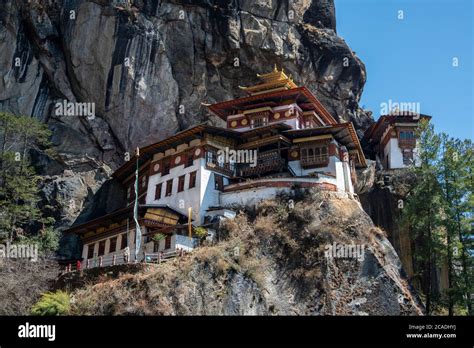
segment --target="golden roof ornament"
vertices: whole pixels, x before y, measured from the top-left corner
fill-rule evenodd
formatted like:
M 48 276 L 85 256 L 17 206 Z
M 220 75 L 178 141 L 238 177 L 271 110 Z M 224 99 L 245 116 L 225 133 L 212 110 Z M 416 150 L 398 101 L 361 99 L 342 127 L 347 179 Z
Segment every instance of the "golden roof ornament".
M 293 82 L 291 74 L 289 78 L 285 73 L 283 68 L 279 71 L 275 63 L 273 71 L 265 74 L 257 74 L 257 76 L 262 82 L 259 84 L 252 86 L 245 87 L 239 86 L 240 89 L 244 90 L 251 95 L 262 94 L 260 93 L 282 90 L 286 90 L 299 87 Z

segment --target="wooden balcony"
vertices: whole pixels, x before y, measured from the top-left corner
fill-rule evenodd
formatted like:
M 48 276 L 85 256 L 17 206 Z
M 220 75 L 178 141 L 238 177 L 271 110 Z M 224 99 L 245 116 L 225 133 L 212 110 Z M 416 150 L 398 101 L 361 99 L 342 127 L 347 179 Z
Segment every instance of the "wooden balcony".
M 323 167 L 328 165 L 329 163 L 329 158 L 327 154 L 323 154 L 325 155 L 316 155 L 312 156 L 304 157 L 300 159 L 301 166 L 304 168 L 311 167 Z
M 271 172 L 286 170 L 286 165 L 284 159 L 280 157 L 281 158 L 275 158 L 271 160 L 258 161 L 256 166 L 253 167 L 249 165 L 244 166 L 240 168 L 240 172 L 241 176 L 253 176 L 265 174 Z
M 217 172 L 229 177 L 233 177 L 235 172 L 233 164 L 225 163 L 221 163 L 207 162 L 206 164 L 206 168 L 213 171 Z

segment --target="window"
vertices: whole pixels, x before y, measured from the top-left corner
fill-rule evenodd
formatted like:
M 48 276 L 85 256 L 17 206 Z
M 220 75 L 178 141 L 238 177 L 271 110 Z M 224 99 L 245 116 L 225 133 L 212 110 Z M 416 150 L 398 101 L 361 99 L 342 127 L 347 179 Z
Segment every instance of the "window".
M 94 250 L 95 244 L 90 244 L 89 243 L 88 248 L 87 258 L 90 259 L 94 257 Z
M 157 200 L 161 199 L 162 185 L 162 183 L 155 185 L 155 200 Z
M 165 242 L 165 249 L 170 249 L 171 247 L 171 235 L 166 235 Z
M 206 159 L 206 167 L 211 170 L 221 172 L 228 176 L 232 176 L 234 173 L 234 162 L 228 161 L 224 155 L 218 154 L 218 150 L 212 148 L 208 148 L 205 155 Z
M 160 242 L 158 241 L 153 241 L 153 251 L 154 253 L 159 252 L 159 248 Z
M 409 165 L 413 163 L 413 152 L 411 151 L 403 151 L 403 164 L 405 165 Z
M 194 188 L 196 185 L 196 171 L 190 173 L 189 184 L 189 189 Z
M 300 159 L 302 166 L 313 166 L 326 165 L 328 161 L 328 148 L 326 144 L 314 144 L 316 145 L 308 146 L 301 148 L 301 159 Z
M 110 243 L 109 252 L 111 253 L 116 251 L 117 237 L 114 237 L 110 239 Z
M 252 119 L 252 127 L 255 128 L 259 127 L 266 126 L 268 122 L 268 120 L 266 116 L 262 116 L 260 117 L 256 117 Z
M 184 191 L 185 179 L 185 175 L 183 175 L 179 177 L 178 182 L 178 192 L 180 192 Z
M 172 193 L 173 179 L 166 181 L 166 196 L 171 196 Z
M 400 140 L 411 140 L 415 138 L 414 136 L 414 132 L 412 131 L 400 131 Z
M 186 156 L 185 167 L 189 167 L 193 165 L 194 162 L 193 153 L 191 150 L 190 152 L 188 152 Z
M 162 176 L 165 175 L 169 174 L 170 170 L 170 159 L 168 158 L 166 159 L 164 159 L 163 162 L 162 168 L 163 168 L 162 172 Z
M 221 191 L 223 190 L 224 185 L 223 180 L 223 176 L 216 174 L 215 175 L 215 189 Z
M 125 249 L 128 245 L 127 234 L 125 233 L 126 234 L 122 234 L 121 244 L 121 248 L 119 249 Z
M 99 242 L 98 256 L 100 256 L 104 255 L 105 251 L 105 245 L 106 241 L 104 240 Z
M 207 149 L 206 154 L 206 163 L 208 164 L 212 163 L 213 164 L 217 164 L 217 152 L 212 149 Z

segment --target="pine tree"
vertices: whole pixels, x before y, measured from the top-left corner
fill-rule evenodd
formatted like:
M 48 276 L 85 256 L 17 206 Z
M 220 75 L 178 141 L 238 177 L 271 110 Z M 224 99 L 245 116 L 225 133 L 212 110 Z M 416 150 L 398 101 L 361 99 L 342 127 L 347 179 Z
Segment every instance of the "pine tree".
M 471 141 L 450 138 L 445 134 L 436 135 L 431 124 L 422 122 L 419 128 L 417 145 L 418 159 L 418 166 L 411 168 L 418 178 L 411 189 L 402 213 L 402 220 L 409 228 L 415 241 L 414 258 L 417 268 L 422 270 L 416 277 L 425 299 L 427 313 L 431 315 L 437 308 L 446 306 L 449 314 L 454 316 L 462 307 L 468 313 L 472 314 L 471 295 L 473 291 L 473 241 L 474 211 L 473 207 L 474 167 L 473 145 Z M 440 295 L 435 283 L 436 279 L 434 271 L 444 265 L 448 267 L 448 289 Z
M 414 261 L 417 265 L 416 269 L 423 270 L 415 276 L 422 289 L 425 299 L 426 310 L 429 315 L 433 311 L 435 296 L 434 280 L 435 276 L 434 272 L 438 265 L 438 256 L 442 251 L 442 229 L 440 228 L 442 219 L 442 204 L 443 200 L 441 188 L 438 182 L 439 170 L 438 162 L 441 139 L 435 133 L 432 125 L 422 120 L 418 131 L 417 166 L 410 168 L 416 175 L 416 184 L 411 188 L 402 212 L 403 222 L 408 225 L 415 243 L 415 250 Z
M 468 312 L 473 313 L 470 300 L 472 273 L 472 257 L 469 252 L 472 248 L 472 227 L 469 223 L 469 219 L 472 219 L 473 206 L 470 200 L 472 196 L 472 180 L 471 176 L 473 165 L 473 145 L 469 140 L 462 141 L 458 139 L 453 139 L 444 134 L 442 134 L 443 154 L 441 164 L 443 174 L 441 182 L 445 196 L 445 207 L 446 217 L 444 224 L 446 231 L 446 243 L 447 261 L 449 269 L 449 288 L 447 292 L 449 315 L 454 315 L 456 305 L 464 306 Z
M 41 234 L 52 234 L 48 229 L 53 221 L 51 218 L 44 218 L 38 205 L 40 200 L 39 191 L 39 184 L 40 178 L 36 173 L 30 162 L 30 154 L 33 150 L 42 153 L 53 155 L 48 140 L 51 134 L 47 126 L 34 118 L 23 116 L 17 116 L 6 113 L 0 113 L 0 240 L 6 240 L 10 242 L 17 241 L 22 238 L 34 237 L 27 234 L 35 232 L 31 227 L 42 227 Z

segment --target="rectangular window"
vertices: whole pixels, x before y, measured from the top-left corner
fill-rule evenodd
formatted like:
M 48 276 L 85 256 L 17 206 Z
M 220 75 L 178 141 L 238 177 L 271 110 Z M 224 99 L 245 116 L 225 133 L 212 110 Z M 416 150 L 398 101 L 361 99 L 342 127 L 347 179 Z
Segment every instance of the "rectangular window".
M 206 163 L 208 164 L 212 164 L 217 165 L 217 153 L 215 150 L 211 149 L 207 149 L 206 152 Z
M 300 159 L 302 167 L 309 166 L 316 166 L 327 165 L 329 157 L 328 156 L 328 148 L 326 144 L 316 144 L 318 145 L 308 146 L 302 147 L 300 153 L 301 157 Z
M 121 244 L 121 248 L 120 248 L 121 250 L 126 248 L 128 245 L 127 234 L 125 233 L 126 234 L 122 234 Z
M 185 179 L 185 175 L 183 175 L 179 177 L 178 182 L 178 192 L 180 192 L 184 191 Z
M 251 127 L 255 128 L 259 127 L 266 126 L 268 122 L 268 120 L 266 116 L 261 116 L 263 117 L 256 117 L 252 119 L 253 123 L 253 126 Z
M 400 131 L 398 137 L 399 135 L 399 137 L 398 141 L 400 146 L 404 148 L 414 148 L 416 144 L 416 141 L 414 131 L 406 130 L 404 131 Z
M 217 174 L 213 174 L 215 175 L 215 189 L 221 191 L 222 191 L 224 187 L 223 176 Z
M 116 251 L 117 237 L 114 237 L 110 239 L 110 241 L 109 252 L 111 253 Z
M 155 200 L 157 200 L 161 199 L 162 185 L 162 183 L 155 185 Z
M 400 131 L 400 139 L 405 140 L 415 139 L 414 138 L 414 132 L 412 131 Z
M 172 194 L 173 179 L 166 181 L 166 196 L 171 196 Z
M 159 247 L 160 243 L 159 241 L 153 241 L 153 252 L 155 253 L 159 251 Z
M 94 250 L 95 244 L 89 244 L 88 247 L 87 258 L 90 259 L 94 257 Z
M 105 252 L 105 245 L 106 241 L 104 240 L 99 242 L 98 256 L 103 256 Z
M 193 153 L 192 151 L 189 151 L 186 156 L 185 167 L 189 167 L 193 165 L 194 162 Z
M 169 174 L 170 170 L 170 159 L 168 158 L 166 159 L 164 159 L 163 162 L 162 168 L 163 168 L 162 172 L 162 176 L 165 175 Z
M 196 174 L 197 172 L 195 171 L 190 173 L 189 184 L 189 189 L 194 188 L 196 185 Z
M 165 242 L 165 249 L 170 249 L 171 247 L 171 235 L 166 235 Z
M 411 151 L 403 151 L 403 164 L 406 165 L 411 165 L 413 162 L 413 152 Z

